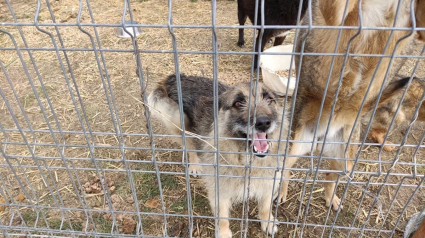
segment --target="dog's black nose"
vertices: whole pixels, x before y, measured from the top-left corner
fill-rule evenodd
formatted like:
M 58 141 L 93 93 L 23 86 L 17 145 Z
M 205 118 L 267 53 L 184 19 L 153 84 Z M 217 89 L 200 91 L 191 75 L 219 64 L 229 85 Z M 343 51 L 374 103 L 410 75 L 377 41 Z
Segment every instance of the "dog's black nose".
M 260 117 L 256 119 L 256 122 L 255 127 L 257 130 L 265 132 L 266 130 L 270 128 L 271 124 L 271 122 L 270 118 L 266 117 Z

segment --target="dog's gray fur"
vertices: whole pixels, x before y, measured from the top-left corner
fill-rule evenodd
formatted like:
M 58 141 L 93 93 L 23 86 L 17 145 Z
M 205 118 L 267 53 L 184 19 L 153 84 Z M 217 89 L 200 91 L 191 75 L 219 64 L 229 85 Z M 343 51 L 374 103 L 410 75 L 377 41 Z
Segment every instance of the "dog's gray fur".
M 219 208 L 216 210 L 216 176 L 203 176 L 211 207 L 214 213 L 218 211 L 221 218 L 227 218 L 232 204 L 243 200 L 247 193 L 246 187 L 248 175 L 254 177 L 271 178 L 269 179 L 251 179 L 249 191 L 250 197 L 258 200 L 259 219 L 274 221 L 271 212 L 271 203 L 278 194 L 272 190 L 276 191 L 279 185 L 280 177 L 279 171 L 274 179 L 276 168 L 282 166 L 283 157 L 278 160 L 276 156 L 263 154 L 249 155 L 234 152 L 242 152 L 251 151 L 246 144 L 252 146 L 252 142 L 247 143 L 246 133 L 257 136 L 264 136 L 263 132 L 267 132 L 267 139 L 278 139 L 280 130 L 283 110 L 274 102 L 275 95 L 261 83 L 258 84 L 258 91 L 255 91 L 256 86 L 253 82 L 252 92 L 250 88 L 250 83 L 241 83 L 231 87 L 219 83 L 218 137 L 239 138 L 240 140 L 228 139 L 220 139 L 218 145 L 219 152 L 232 152 L 234 153 L 220 153 L 217 157 L 219 165 L 219 174 L 225 177 L 219 177 Z M 213 102 L 213 81 L 207 78 L 181 75 L 181 81 L 185 129 L 202 136 L 214 137 Z M 172 75 L 160 83 L 148 98 L 149 104 L 152 109 L 153 115 L 162 121 L 173 134 L 181 135 L 181 131 L 175 127 L 180 125 L 180 116 L 177 96 L 176 77 Z M 213 165 L 217 163 L 211 145 L 215 145 L 213 139 L 207 139 L 208 143 L 198 139 L 192 139 L 188 144 L 189 149 L 208 150 L 212 152 L 189 153 L 190 163 L 202 162 L 202 166 L 191 165 L 190 172 L 215 175 L 216 171 Z M 231 237 L 232 233 L 229 227 L 229 221 L 225 219 L 219 219 L 219 237 Z M 257 141 L 257 148 L 268 148 L 268 154 L 277 154 L 278 143 L 268 141 L 268 147 Z M 277 227 L 270 222 L 261 222 L 261 229 L 271 234 L 277 231 Z M 285 151 L 286 141 L 282 141 L 280 147 L 280 155 Z M 249 173 L 244 166 L 249 164 L 255 167 Z M 251 97 L 251 114 L 248 116 L 248 103 Z M 282 138 L 286 138 L 287 130 L 285 127 L 282 131 Z M 286 117 L 283 125 L 288 125 Z M 250 119 L 250 129 L 246 127 Z

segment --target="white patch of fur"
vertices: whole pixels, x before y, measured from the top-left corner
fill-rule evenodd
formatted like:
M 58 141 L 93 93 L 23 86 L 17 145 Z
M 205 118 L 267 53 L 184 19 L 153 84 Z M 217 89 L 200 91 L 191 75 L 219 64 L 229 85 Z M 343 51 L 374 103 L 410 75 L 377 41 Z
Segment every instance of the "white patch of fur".
M 361 82 L 362 82 L 363 77 L 362 70 L 360 70 L 357 74 L 354 82 L 351 88 L 352 88 L 350 93 L 347 96 L 347 97 L 351 97 L 354 93 L 356 93 L 359 87 Z
M 148 100 L 148 104 L 152 110 L 150 110 L 151 114 L 157 119 L 162 121 L 163 124 L 167 126 L 167 128 L 173 131 L 179 130 L 175 127 L 177 126 L 180 127 L 180 113 L 179 109 L 178 104 L 174 102 L 174 101 L 167 97 L 161 97 L 157 95 L 154 92 L 149 95 Z M 184 118 L 185 123 L 190 122 L 185 113 Z
M 336 133 L 331 136 L 327 138 L 323 153 L 327 155 L 328 156 L 338 158 L 343 158 L 344 156 L 344 151 L 345 145 L 340 143 L 331 143 L 334 142 L 342 142 L 344 141 L 343 134 L 343 128 L 340 128 Z
M 385 16 L 388 11 L 388 10 L 394 3 L 394 1 L 394 0 L 391 1 L 393 2 L 393 3 L 388 3 L 390 0 L 385 0 L 385 4 L 382 0 L 364 0 L 366 1 L 362 1 L 362 14 L 363 26 L 372 27 L 376 27 L 385 25 Z
M 382 27 L 386 26 L 389 27 L 393 27 L 394 21 L 387 22 L 386 16 L 390 10 L 393 11 L 394 16 L 397 11 L 397 5 L 399 0 L 363 0 L 362 3 L 362 22 L 364 27 Z M 400 7 L 396 25 L 398 27 L 406 27 L 410 20 L 410 14 L 404 14 L 403 12 L 407 11 L 410 12 L 409 7 L 410 1 L 403 1 Z M 377 31 L 375 30 L 364 30 L 363 33 L 363 37 L 366 39 L 372 35 Z
M 286 31 L 284 32 L 279 34 L 274 37 L 283 37 L 287 36 L 290 32 L 291 31 Z
M 344 126 L 339 123 L 335 123 L 331 122 L 331 123 L 329 126 L 328 132 L 327 134 L 327 138 L 331 138 L 335 136 L 335 134 Z M 318 130 L 316 134 L 317 137 L 322 137 L 325 135 L 327 128 L 327 122 L 325 126 L 319 126 Z

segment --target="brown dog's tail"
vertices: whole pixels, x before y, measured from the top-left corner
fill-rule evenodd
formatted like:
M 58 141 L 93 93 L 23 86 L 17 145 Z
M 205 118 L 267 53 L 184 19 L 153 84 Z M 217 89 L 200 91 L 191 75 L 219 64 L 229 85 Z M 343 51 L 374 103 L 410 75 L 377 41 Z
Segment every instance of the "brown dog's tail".
M 380 107 L 394 96 L 399 93 L 405 88 L 408 83 L 410 79 L 410 77 L 405 77 L 405 78 L 394 80 L 384 89 L 381 95 L 378 105 L 378 107 Z M 366 112 L 372 110 L 376 103 L 377 102 L 373 100 L 365 104 L 363 111 Z M 415 78 L 411 79 L 414 80 Z

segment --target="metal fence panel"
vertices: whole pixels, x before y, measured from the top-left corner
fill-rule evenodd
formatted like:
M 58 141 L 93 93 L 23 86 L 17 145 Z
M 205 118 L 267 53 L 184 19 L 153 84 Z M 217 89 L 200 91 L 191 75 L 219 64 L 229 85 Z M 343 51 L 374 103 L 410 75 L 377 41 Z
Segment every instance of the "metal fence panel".
M 206 189 L 200 177 L 217 175 L 190 176 L 187 141 L 196 135 L 186 132 L 183 113 L 178 120 L 182 126 L 180 135 L 172 135 L 154 118 L 147 104 L 148 95 L 159 81 L 174 73 L 207 77 L 213 79 L 215 135 L 219 132 L 218 81 L 230 85 L 241 82 L 262 81 L 261 71 L 252 68 L 255 40 L 257 27 L 263 35 L 266 29 L 283 27 L 260 24 L 255 27 L 250 24 L 240 27 L 237 22 L 237 1 L 174 0 L 92 1 L 74 0 L 46 1 L 5 1 L 0 2 L 0 182 L 0 237 L 36 237 L 53 236 L 76 237 L 214 237 L 217 214 L 211 210 Z M 392 129 L 385 133 L 384 142 L 396 148 L 389 152 L 367 136 L 373 125 L 370 119 L 381 115 L 377 104 L 363 120 L 359 113 L 355 122 L 361 127 L 362 135 L 359 141 L 350 141 L 336 142 L 317 135 L 313 141 L 300 141 L 311 145 L 308 154 L 289 155 L 289 147 L 275 157 L 281 162 L 290 157 L 299 156 L 298 162 L 290 168 L 289 191 L 286 203 L 273 202 L 273 211 L 279 230 L 273 237 L 402 237 L 407 222 L 416 213 L 424 210 L 425 192 L 424 122 L 417 121 L 424 94 L 423 88 L 401 123 L 396 120 L 407 92 L 399 94 L 395 112 L 386 118 Z M 248 151 L 241 153 L 246 160 L 246 165 L 216 165 L 216 173 L 225 167 L 242 167 L 246 169 L 244 201 L 235 204 L 230 214 L 230 227 L 235 237 L 263 237 L 257 216 L 258 206 L 250 199 L 250 181 L 258 179 L 279 179 L 283 165 L 261 169 L 275 171 L 275 177 L 265 178 L 251 176 L 253 153 Z M 410 54 L 396 56 L 393 52 L 372 54 L 352 53 L 348 44 L 345 53 L 318 53 L 331 57 L 387 59 L 408 58 L 399 73 L 407 77 L 425 78 L 423 60 L 424 44 L 416 41 Z M 334 192 L 341 197 L 345 209 L 331 210 L 322 199 L 325 174 L 335 172 L 326 165 L 331 160 L 353 161 L 354 171 L 338 171 L 338 189 Z M 320 26 L 310 23 L 292 26 L 284 44 L 294 44 L 300 36 L 299 30 L 328 29 L 362 31 L 404 31 L 415 35 L 418 28 L 412 27 Z M 322 153 L 327 145 L 359 145 L 355 158 L 337 158 Z M 120 26 L 130 30 L 133 26 L 142 29 L 139 37 L 119 38 L 116 33 Z M 296 100 L 288 96 L 280 98 L 292 123 Z M 246 29 L 246 47 L 240 48 L 236 45 L 239 28 Z M 220 140 L 233 138 L 203 137 L 212 141 L 214 149 L 199 152 L 226 153 L 217 148 Z M 288 133 L 282 133 L 279 138 L 283 147 L 294 142 Z M 316 54 L 306 51 L 294 51 L 289 55 L 302 57 Z M 307 17 L 313 14 L 315 1 L 308 1 Z M 178 87 L 179 103 L 184 92 Z M 291 69 L 299 74 L 300 66 Z M 175 140 L 184 141 L 181 147 Z M 258 0 L 260 5 L 267 1 Z

